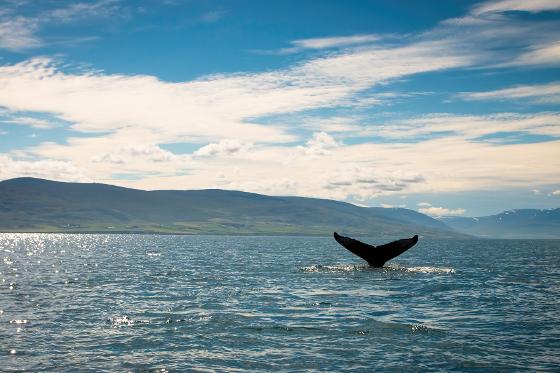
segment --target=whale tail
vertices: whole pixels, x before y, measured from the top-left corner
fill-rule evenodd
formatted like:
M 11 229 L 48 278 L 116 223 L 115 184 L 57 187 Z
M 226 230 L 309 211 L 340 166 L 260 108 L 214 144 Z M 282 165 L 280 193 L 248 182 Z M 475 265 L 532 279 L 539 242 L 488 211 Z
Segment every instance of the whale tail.
M 348 237 L 341 236 L 336 232 L 334 232 L 334 237 L 337 242 L 354 254 L 367 261 L 370 266 L 375 267 L 383 267 L 384 264 L 391 259 L 403 253 L 415 245 L 418 241 L 418 234 L 411 238 L 403 239 L 395 241 L 382 245 L 376 247 Z

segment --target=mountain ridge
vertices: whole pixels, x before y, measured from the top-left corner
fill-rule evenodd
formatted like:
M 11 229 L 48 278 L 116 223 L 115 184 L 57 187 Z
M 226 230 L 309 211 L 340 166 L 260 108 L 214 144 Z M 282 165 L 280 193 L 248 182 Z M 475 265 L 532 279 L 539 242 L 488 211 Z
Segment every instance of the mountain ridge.
M 24 177 L 0 181 L 0 232 L 144 233 L 177 234 L 290 235 L 329 235 L 336 231 L 357 236 L 371 236 L 383 238 L 398 238 L 416 234 L 437 238 L 464 238 L 472 236 L 486 238 L 560 238 L 560 209 L 511 209 L 498 214 L 480 217 L 444 217 L 435 219 L 411 209 L 356 206 L 347 202 L 318 198 L 290 196 L 274 196 L 242 191 L 217 189 L 179 190 L 143 190 L 100 183 L 79 183 L 55 181 L 37 178 Z
M 541 238 L 560 239 L 560 208 L 554 208 L 550 209 L 510 209 L 497 214 L 478 217 L 445 217 L 440 220 L 456 231 L 480 237 L 505 238 L 519 238 L 536 239 Z
M 247 192 L 216 189 L 188 190 L 154 190 L 148 191 L 98 183 L 72 183 L 33 178 L 17 178 L 0 181 L 0 231 L 77 232 L 175 233 L 184 234 L 231 234 L 330 235 L 334 230 L 360 236 L 401 237 L 419 233 L 428 237 L 458 238 L 466 236 L 453 231 L 443 223 L 413 210 L 375 207 L 361 207 L 345 202 L 326 199 L 288 196 L 271 196 Z

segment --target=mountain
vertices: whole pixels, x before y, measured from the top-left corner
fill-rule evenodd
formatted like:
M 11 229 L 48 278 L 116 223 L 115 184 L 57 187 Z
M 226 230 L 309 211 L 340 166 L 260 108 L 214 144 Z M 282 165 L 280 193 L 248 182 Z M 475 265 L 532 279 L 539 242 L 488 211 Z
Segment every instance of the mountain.
M 472 218 L 458 217 L 448 217 L 440 219 L 446 224 L 455 230 L 463 233 L 482 237 L 503 238 L 560 238 L 560 208 L 547 210 L 525 209 L 506 211 L 496 215 Z
M 17 178 L 0 182 L 0 232 L 136 232 L 204 234 L 330 235 L 334 231 L 355 235 L 369 235 L 382 238 L 406 237 L 416 234 L 432 237 L 466 237 L 453 231 L 444 223 L 414 211 L 405 209 L 367 208 L 332 200 L 297 197 L 276 197 L 244 192 L 212 189 L 206 190 L 168 190 L 146 191 L 94 183 L 66 183 L 33 178 Z

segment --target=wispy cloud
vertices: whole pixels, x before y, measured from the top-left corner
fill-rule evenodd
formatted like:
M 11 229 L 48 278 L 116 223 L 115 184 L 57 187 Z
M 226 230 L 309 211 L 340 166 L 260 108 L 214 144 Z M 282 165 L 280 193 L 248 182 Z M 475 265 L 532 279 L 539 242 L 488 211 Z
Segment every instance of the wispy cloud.
M 71 4 L 69 6 L 46 11 L 39 16 L 40 20 L 45 23 L 49 22 L 54 23 L 70 23 L 79 21 L 85 19 L 110 17 L 120 10 L 119 4 L 120 0 L 98 0 L 91 2 L 79 2 Z
M 343 164 L 332 163 L 332 158 L 328 159 L 332 164 L 326 169 L 330 171 L 324 173 L 320 178 L 324 183 L 324 188 L 330 191 L 331 196 L 346 196 L 351 195 L 358 200 L 364 200 L 378 195 L 399 193 L 403 191 L 408 190 L 425 187 L 426 180 L 423 175 L 411 170 L 405 170 L 381 166 L 372 158 L 368 157 L 368 162 L 355 152 L 362 150 L 372 151 L 371 147 L 358 146 L 356 147 L 349 146 L 339 150 L 348 156 L 347 161 Z M 354 159 L 354 162 L 348 162 L 349 159 Z M 359 157 L 363 160 L 358 161 Z
M 92 157 L 92 162 L 102 163 L 106 162 L 109 163 L 122 164 L 140 160 L 144 161 L 159 162 L 168 162 L 173 160 L 177 157 L 172 153 L 162 149 L 158 146 L 151 144 L 137 144 L 133 145 L 127 145 L 120 148 L 109 153 L 106 153 L 99 156 Z
M 302 39 L 294 40 L 289 42 L 291 46 L 277 50 L 259 50 L 254 52 L 268 54 L 276 54 L 280 55 L 297 53 L 308 50 L 314 50 L 335 49 L 370 45 L 382 39 L 381 35 L 369 34 L 356 34 L 358 35 L 326 37 Z
M 548 20 L 536 21 L 526 17 L 520 17 L 507 11 L 514 10 L 526 12 L 537 12 L 558 9 L 558 1 L 506 1 L 489 1 L 481 3 L 470 12 L 461 17 L 444 20 L 436 27 L 424 33 L 424 38 L 428 39 L 439 40 L 444 43 L 450 48 L 460 48 L 465 53 L 475 53 L 480 66 L 501 68 L 508 67 L 533 67 L 557 65 L 559 60 L 557 46 L 558 40 L 557 33 L 550 30 L 557 30 L 560 26 L 557 20 Z
M 501 65 L 505 67 L 510 66 L 556 66 L 560 65 L 560 42 L 554 41 L 547 44 L 545 43 L 532 46 L 529 51 L 521 54 L 509 62 L 503 63 Z
M 560 103 L 560 82 L 550 82 L 552 83 L 533 85 L 521 85 L 497 90 L 481 92 L 467 92 L 461 93 L 457 96 L 466 100 L 522 100 L 529 99 L 531 103 L 556 104 Z
M 250 149 L 253 145 L 250 143 L 244 143 L 235 139 L 224 139 L 217 143 L 212 143 L 204 146 L 199 149 L 192 154 L 195 156 L 201 157 L 222 156 L 230 156 L 240 152 L 246 151 Z
M 461 208 L 457 208 L 453 209 L 442 207 L 438 207 L 429 205 L 429 206 L 419 208 L 418 211 L 425 214 L 432 216 L 438 217 L 447 216 L 452 216 L 463 215 L 466 211 L 465 209 Z
M 380 35 L 366 34 L 364 35 L 358 35 L 344 36 L 320 38 L 301 39 L 297 40 L 291 42 L 291 44 L 298 48 L 305 49 L 319 49 L 334 48 L 357 45 L 362 44 L 366 44 L 374 42 L 380 40 Z
M 10 124 L 22 125 L 29 126 L 35 128 L 44 129 L 53 128 L 54 126 L 52 122 L 44 119 L 35 118 L 31 117 L 14 117 L 16 118 L 0 121 L 2 122 Z
M 134 127 L 148 133 L 154 133 L 154 140 L 173 142 L 227 138 L 253 142 L 281 142 L 294 140 L 285 128 L 256 124 L 259 116 L 292 112 L 335 105 L 352 97 L 363 90 L 392 79 L 421 72 L 441 70 L 470 64 L 470 57 L 455 55 L 454 51 L 446 51 L 430 42 L 415 45 L 377 50 L 363 50 L 317 58 L 287 69 L 264 73 L 215 76 L 186 83 L 169 83 L 150 76 L 132 76 L 83 73 L 65 73 L 51 59 L 39 58 L 17 64 L 0 67 L 0 81 L 5 87 L 0 93 L 0 105 L 14 111 L 33 111 L 50 113 L 72 123 L 73 130 L 89 132 L 120 132 L 126 128 Z
M 36 31 L 39 29 L 39 25 L 37 21 L 23 17 L 9 17 L 5 16 L 0 19 L 0 48 L 17 51 L 38 47 L 42 45 L 41 39 L 36 35 Z
M 298 147 L 298 149 L 304 154 L 311 157 L 331 154 L 332 149 L 339 147 L 341 144 L 328 134 L 324 132 L 320 132 L 318 133 L 314 133 L 312 138 L 306 142 L 305 146 Z
M 406 204 L 395 205 L 391 204 L 386 204 L 382 203 L 380 206 L 384 208 L 406 208 Z
M 40 30 L 49 25 L 70 23 L 112 16 L 119 10 L 118 0 L 98 0 L 100 1 L 73 3 L 66 7 L 44 10 L 38 13 L 24 16 L 19 14 L 17 7 L 6 7 L 3 12 L 0 12 L 0 48 L 15 51 L 23 51 L 43 46 L 47 43 L 40 35 Z M 66 40 L 65 43 L 89 40 L 93 37 L 81 37 Z
M 499 0 L 497 1 L 490 1 L 484 2 L 474 8 L 472 12 L 477 15 L 481 15 L 485 13 L 496 13 L 510 11 L 522 11 L 535 13 L 545 11 L 560 10 L 560 3 L 556 0 L 534 0 L 530 1 L 520 0 Z
M 528 134 L 560 137 L 560 113 L 552 112 L 530 114 L 504 113 L 477 116 L 471 115 L 437 114 L 426 115 L 421 117 L 387 123 L 380 125 L 367 127 L 362 133 L 368 133 L 389 138 L 416 138 L 420 137 L 424 139 L 443 134 L 447 137 L 458 137 L 470 140 L 476 140 L 482 136 L 506 132 L 523 132 Z
M 299 122 L 302 127 L 311 130 L 330 133 L 344 133 L 348 132 L 353 133 L 358 133 L 364 129 L 360 124 L 365 118 L 355 115 L 347 115 L 345 116 L 335 115 L 328 117 L 316 117 L 303 115 L 290 118 L 290 120 Z

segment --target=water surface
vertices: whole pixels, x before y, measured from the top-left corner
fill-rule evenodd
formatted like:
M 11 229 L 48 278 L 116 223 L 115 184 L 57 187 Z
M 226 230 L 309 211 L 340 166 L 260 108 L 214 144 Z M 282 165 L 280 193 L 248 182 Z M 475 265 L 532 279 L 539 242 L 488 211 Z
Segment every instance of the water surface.
M 47 234 L 0 234 L 0 363 L 2 371 L 304 371 L 525 371 L 529 370 L 554 371 L 560 366 L 560 241 L 546 240 L 420 240 L 419 244 L 381 269 L 372 269 L 329 238 L 303 237 L 259 237 Z

